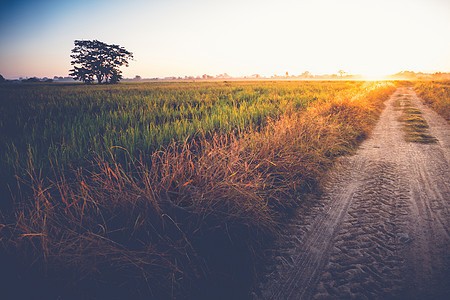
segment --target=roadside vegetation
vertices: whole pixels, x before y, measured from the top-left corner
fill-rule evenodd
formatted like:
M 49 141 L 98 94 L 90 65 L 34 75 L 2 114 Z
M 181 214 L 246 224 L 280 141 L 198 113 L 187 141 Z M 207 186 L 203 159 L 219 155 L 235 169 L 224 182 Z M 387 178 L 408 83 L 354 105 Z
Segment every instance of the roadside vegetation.
M 414 88 L 417 94 L 430 106 L 438 113 L 442 116 L 450 123 L 450 81 L 446 81 L 425 81 L 417 82 Z
M 263 244 L 276 235 L 291 208 L 301 203 L 307 193 L 314 191 L 321 177 L 337 156 L 353 152 L 356 146 L 370 131 L 383 107 L 383 103 L 396 88 L 390 82 L 215 82 L 211 83 L 170 83 L 126 84 L 113 86 L 49 85 L 4 85 L 0 87 L 1 171 L 12 199 L 3 211 L 0 240 L 4 257 L 8 257 L 3 270 L 21 285 L 34 284 L 44 293 L 63 297 L 122 298 L 236 298 L 246 294 Z
M 428 128 L 429 128 L 428 124 L 422 116 L 420 110 L 413 106 L 409 101 L 404 99 L 400 104 L 402 108 L 403 113 L 398 120 L 404 124 L 405 138 L 406 142 L 413 142 L 425 144 L 433 143 L 437 142 L 437 139 L 429 134 Z

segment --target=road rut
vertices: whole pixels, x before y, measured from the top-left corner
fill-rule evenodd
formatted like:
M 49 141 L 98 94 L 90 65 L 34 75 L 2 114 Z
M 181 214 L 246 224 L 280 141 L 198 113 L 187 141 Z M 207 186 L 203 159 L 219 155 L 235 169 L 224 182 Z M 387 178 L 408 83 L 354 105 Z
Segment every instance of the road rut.
M 442 118 L 423 104 L 411 88 L 398 88 L 386 103 L 386 107 L 371 135 L 361 146 L 354 156 L 341 158 L 328 176 L 323 194 L 309 208 L 300 208 L 293 222 L 278 241 L 268 273 L 258 285 L 254 293 L 255 299 L 443 299 L 450 295 L 450 235 L 449 231 L 450 171 L 450 125 Z M 397 99 L 409 100 L 413 106 L 419 108 L 430 127 L 430 134 L 437 138 L 439 142 L 432 144 L 409 143 L 405 141 L 402 126 L 398 119 L 402 112 L 393 106 Z

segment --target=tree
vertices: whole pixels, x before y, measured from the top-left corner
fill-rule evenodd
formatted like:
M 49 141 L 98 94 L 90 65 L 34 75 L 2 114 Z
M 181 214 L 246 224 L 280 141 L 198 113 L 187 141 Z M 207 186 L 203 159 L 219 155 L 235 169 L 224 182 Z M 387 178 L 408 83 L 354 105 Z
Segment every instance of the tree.
M 109 45 L 103 42 L 96 40 L 74 40 L 75 47 L 72 50 L 71 57 L 74 59 L 70 62 L 74 67 L 69 75 L 73 77 L 76 80 L 80 80 L 88 84 L 92 83 L 96 79 L 99 84 L 106 83 L 118 83 L 122 77 L 119 67 L 124 65 L 128 67 L 128 61 L 133 59 L 133 54 L 125 49 L 125 48 L 118 45 Z
M 300 75 L 302 76 L 300 77 L 305 78 L 310 78 L 311 77 L 311 73 L 308 71 L 306 71 Z
M 343 75 L 347 73 L 348 72 L 342 71 L 344 70 L 339 70 L 338 72 L 342 78 L 343 76 Z
M 6 82 L 5 78 L 0 74 L 0 83 L 2 83 Z

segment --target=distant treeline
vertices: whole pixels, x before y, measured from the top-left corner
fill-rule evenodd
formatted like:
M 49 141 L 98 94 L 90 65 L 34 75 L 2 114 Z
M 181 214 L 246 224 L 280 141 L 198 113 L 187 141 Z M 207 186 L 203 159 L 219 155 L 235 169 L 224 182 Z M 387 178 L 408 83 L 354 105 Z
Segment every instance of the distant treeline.
M 205 74 L 201 76 L 173 76 L 163 77 L 143 78 L 137 74 L 134 78 L 123 78 L 122 81 L 127 82 L 152 81 L 212 81 L 216 80 L 221 81 L 226 80 L 230 81 L 237 80 L 334 80 L 338 79 L 351 80 L 360 80 L 366 78 L 362 75 L 358 74 L 354 75 L 341 71 L 340 74 L 330 74 L 314 75 L 307 71 L 299 75 L 289 75 L 287 72 L 286 75 L 275 75 L 268 77 L 256 74 L 240 77 L 232 77 L 226 73 L 217 75 L 216 76 Z M 427 73 L 408 71 L 402 71 L 395 74 L 385 76 L 384 79 L 399 80 L 450 80 L 450 73 L 441 72 Z M 42 82 L 76 82 L 73 78 L 69 76 L 64 77 L 60 76 L 55 76 L 52 78 L 45 77 L 41 78 L 37 77 L 29 77 L 9 80 L 0 75 L 0 83 L 9 82 L 23 82 L 27 83 Z
M 74 79 L 71 77 L 54 76 L 53 78 L 44 77 L 42 78 L 34 77 L 30 77 L 24 78 L 20 77 L 19 79 L 5 79 L 1 74 L 0 77 L 0 82 L 22 82 L 27 83 L 46 82 L 48 83 L 53 82 L 74 82 Z

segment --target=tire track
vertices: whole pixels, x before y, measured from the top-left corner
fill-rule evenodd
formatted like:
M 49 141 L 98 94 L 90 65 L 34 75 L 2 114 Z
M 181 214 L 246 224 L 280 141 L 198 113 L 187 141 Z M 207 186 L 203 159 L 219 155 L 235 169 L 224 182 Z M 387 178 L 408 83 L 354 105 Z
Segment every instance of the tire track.
M 350 209 L 341 229 L 333 239 L 334 246 L 327 264 L 319 282 L 314 298 L 319 299 L 364 299 L 396 297 L 404 293 L 406 288 L 402 281 L 404 258 L 399 254 L 403 247 L 412 241 L 405 231 L 408 209 L 406 192 L 399 176 L 397 167 L 391 163 L 376 161 L 368 162 L 363 179 L 364 183 L 353 199 Z
M 359 182 L 355 182 L 348 184 L 348 189 L 343 189 L 338 191 L 334 191 L 334 197 L 324 197 L 316 206 L 312 208 L 309 215 L 305 217 L 299 217 L 297 223 L 290 227 L 281 240 L 281 249 L 277 253 L 276 261 L 283 261 L 268 276 L 271 282 L 277 282 L 277 284 L 269 284 L 259 290 L 260 294 L 257 298 L 272 299 L 281 299 L 302 297 L 311 293 L 311 290 L 317 280 L 320 270 L 326 262 L 323 253 L 327 253 L 332 245 L 331 240 L 347 211 L 349 205 L 354 194 L 359 187 Z M 345 167 L 340 171 L 347 173 L 349 177 L 357 177 L 356 173 L 360 172 L 362 165 L 354 162 L 354 168 Z M 338 182 L 344 178 L 340 177 L 333 181 L 332 186 L 342 186 L 343 182 Z

